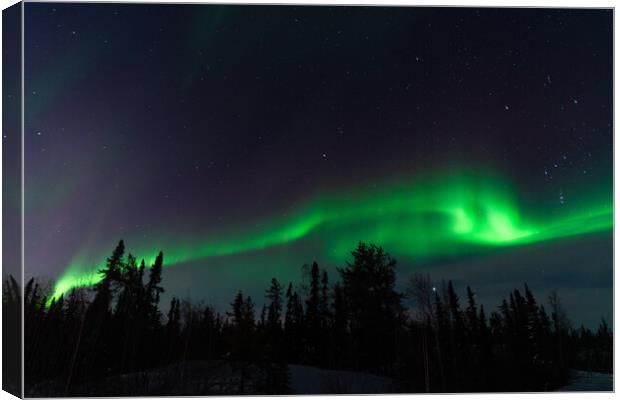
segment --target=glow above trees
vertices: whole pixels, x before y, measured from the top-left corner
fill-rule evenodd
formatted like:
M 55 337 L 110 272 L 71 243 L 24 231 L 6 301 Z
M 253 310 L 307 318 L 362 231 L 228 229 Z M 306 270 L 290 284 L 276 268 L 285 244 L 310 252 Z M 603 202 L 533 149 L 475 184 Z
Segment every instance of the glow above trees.
M 158 250 L 163 250 L 165 255 L 164 265 L 169 266 L 201 260 L 207 263 L 209 258 L 263 250 L 311 238 L 321 243 L 324 255 L 335 263 L 342 262 L 359 240 L 383 246 L 397 258 L 422 260 L 451 255 L 479 253 L 503 246 L 516 246 L 610 230 L 613 226 L 613 199 L 607 185 L 583 191 L 588 196 L 552 205 L 548 204 L 524 205 L 508 179 L 487 173 L 478 173 L 462 170 L 455 173 L 433 174 L 427 176 L 384 182 L 371 188 L 332 190 L 310 199 L 291 215 L 258 219 L 234 226 L 221 227 L 221 233 L 186 237 L 162 235 L 156 242 L 162 248 L 157 248 L 151 243 L 128 244 L 140 255 L 146 255 L 147 265 L 151 265 Z M 104 265 L 105 255 L 92 260 L 79 254 L 56 283 L 53 292 L 53 299 L 74 288 L 93 285 L 102 279 L 96 269 L 88 265 Z

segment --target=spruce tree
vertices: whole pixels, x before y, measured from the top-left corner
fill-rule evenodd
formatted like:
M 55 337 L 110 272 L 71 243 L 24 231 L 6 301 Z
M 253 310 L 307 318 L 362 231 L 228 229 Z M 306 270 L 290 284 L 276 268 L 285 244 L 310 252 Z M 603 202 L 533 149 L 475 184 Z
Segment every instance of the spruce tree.
M 395 273 L 396 261 L 380 247 L 359 242 L 358 246 L 352 253 L 353 263 L 347 262 L 347 267 L 338 269 L 342 282 L 342 286 L 347 303 L 347 310 L 354 349 L 355 362 L 358 367 L 372 367 L 380 371 L 384 371 L 390 368 L 396 357 L 396 341 L 401 324 L 403 311 L 401 303 L 401 295 L 395 289 Z
M 266 293 L 266 298 L 270 300 L 268 307 L 267 320 L 267 325 L 270 330 L 279 331 L 281 328 L 282 304 L 282 287 L 276 278 L 272 278 L 270 287 Z
M 466 289 L 467 291 L 468 305 L 466 310 L 467 322 L 469 328 L 470 334 L 472 338 L 477 338 L 479 331 L 479 326 L 478 313 L 476 304 L 475 299 L 475 295 L 468 285 Z

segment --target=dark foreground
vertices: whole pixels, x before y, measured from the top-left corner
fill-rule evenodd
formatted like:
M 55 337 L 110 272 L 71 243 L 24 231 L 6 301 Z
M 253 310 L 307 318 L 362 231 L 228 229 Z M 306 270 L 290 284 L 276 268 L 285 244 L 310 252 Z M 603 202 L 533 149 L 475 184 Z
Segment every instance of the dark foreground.
M 110 377 L 76 386 L 67 393 L 63 384 L 51 381 L 31 386 L 26 394 L 27 397 L 67 396 L 83 397 L 100 396 L 146 396 L 161 395 L 170 396 L 187 395 L 220 396 L 224 395 L 261 394 L 269 393 L 269 366 L 253 364 L 234 364 L 228 361 L 217 360 L 213 361 L 195 361 L 185 365 L 177 364 L 147 372 L 133 373 Z M 349 371 L 332 370 L 300 365 L 287 365 L 284 371 L 287 382 L 281 394 L 304 395 L 405 393 L 406 385 L 397 380 L 371 374 Z M 591 392 L 613 391 L 613 374 L 576 370 L 571 370 L 568 384 L 556 390 L 564 392 L 586 391 Z
M 565 386 L 559 389 L 558 391 L 573 392 L 577 391 L 594 392 L 605 391 L 609 392 L 613 391 L 613 374 L 579 370 L 571 370 L 570 373 L 569 383 Z
M 254 364 L 243 364 L 217 360 L 213 361 L 194 361 L 185 365 L 177 364 L 145 372 L 133 373 L 110 377 L 72 387 L 69 392 L 65 394 L 65 386 L 59 382 L 51 381 L 40 383 L 29 387 L 28 397 L 67 396 L 83 397 L 96 396 L 205 395 L 221 395 L 264 394 L 271 393 L 271 388 L 268 387 L 273 366 Z M 313 367 L 297 365 L 284 366 L 287 383 L 281 389 L 283 394 L 326 394 L 397 393 L 401 391 L 399 384 L 396 380 L 358 372 L 326 370 Z
M 77 289 L 58 299 L 49 299 L 49 292 L 33 278 L 24 287 L 25 361 L 26 396 L 237 395 L 241 394 L 406 393 L 523 392 L 553 391 L 568 385 L 571 369 L 612 372 L 613 335 L 604 319 L 596 331 L 582 327 L 574 329 L 556 292 L 538 301 L 526 284 L 510 292 L 498 307 L 487 311 L 476 299 L 474 291 L 468 286 L 462 299 L 450 281 L 433 283 L 427 275 L 413 274 L 404 294 L 396 291 L 396 261 L 380 247 L 362 243 L 351 253 L 352 259 L 332 278 L 315 263 L 304 267 L 303 282 L 282 284 L 275 278 L 271 279 L 261 311 L 256 310 L 254 301 L 239 290 L 225 313 L 203 304 L 173 298 L 164 316 L 158 300 L 164 289 L 162 283 L 163 254 L 149 267 L 126 254 L 122 240 L 100 271 L 103 280 L 91 288 Z M 17 282 L 10 278 L 4 284 L 3 311 L 20 313 L 21 303 Z

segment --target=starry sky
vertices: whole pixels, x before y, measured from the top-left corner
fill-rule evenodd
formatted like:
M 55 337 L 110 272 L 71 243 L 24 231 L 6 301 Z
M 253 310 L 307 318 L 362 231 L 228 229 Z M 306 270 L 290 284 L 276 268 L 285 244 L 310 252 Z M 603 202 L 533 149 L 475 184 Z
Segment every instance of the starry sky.
M 130 252 L 150 262 L 160 249 L 165 253 L 165 303 L 173 295 L 209 302 L 223 310 L 239 288 L 253 296 L 259 305 L 272 275 L 286 282 L 301 280 L 301 265 L 316 261 L 334 276 L 359 240 L 380 244 L 398 260 L 399 289 L 414 272 L 429 272 L 434 280 L 451 279 L 461 291 L 470 284 L 482 302 L 494 307 L 508 291 L 527 282 L 540 299 L 556 289 L 575 323 L 595 326 L 602 316 L 611 321 L 613 258 L 612 10 L 188 5 L 26 3 L 25 22 L 25 194 L 26 275 L 52 280 L 56 294 L 97 280 L 95 272 L 121 238 Z

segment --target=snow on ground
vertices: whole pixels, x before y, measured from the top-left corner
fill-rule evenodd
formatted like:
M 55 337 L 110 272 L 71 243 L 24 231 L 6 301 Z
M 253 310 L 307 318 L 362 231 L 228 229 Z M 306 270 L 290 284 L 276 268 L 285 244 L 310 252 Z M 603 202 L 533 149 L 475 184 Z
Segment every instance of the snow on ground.
M 289 365 L 289 386 L 293 394 L 337 394 L 392 393 L 397 392 L 396 383 L 391 379 L 365 373 L 347 371 L 327 370 L 314 367 L 299 365 Z
M 557 390 L 559 391 L 613 391 L 613 374 L 576 370 L 571 370 L 571 374 L 569 384 Z

